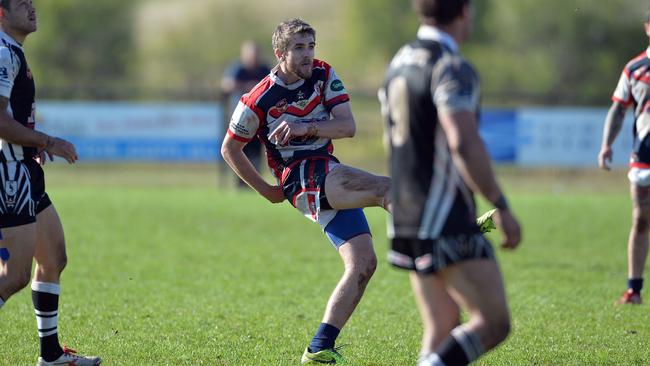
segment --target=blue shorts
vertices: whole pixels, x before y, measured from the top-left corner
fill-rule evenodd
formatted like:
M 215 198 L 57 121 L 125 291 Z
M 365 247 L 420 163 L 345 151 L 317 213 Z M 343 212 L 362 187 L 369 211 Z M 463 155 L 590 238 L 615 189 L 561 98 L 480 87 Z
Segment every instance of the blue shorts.
M 363 211 L 361 208 L 338 210 L 333 218 L 323 230 L 335 248 L 339 248 L 344 243 L 357 236 L 364 234 L 370 234 L 370 229 Z

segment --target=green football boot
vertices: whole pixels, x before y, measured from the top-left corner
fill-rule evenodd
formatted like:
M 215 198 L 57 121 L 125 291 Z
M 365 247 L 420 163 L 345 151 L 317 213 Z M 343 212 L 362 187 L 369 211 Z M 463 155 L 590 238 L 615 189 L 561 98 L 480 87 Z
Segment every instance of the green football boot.
M 307 347 L 304 352 L 301 359 L 301 364 L 344 364 L 345 360 L 341 354 L 337 352 L 337 350 L 332 348 L 323 350 L 316 352 L 310 352 L 309 347 Z
M 478 218 L 477 219 L 476 221 L 482 233 L 487 233 L 497 228 L 494 222 L 493 217 L 496 211 L 496 209 L 491 209 L 493 210 L 488 211 Z

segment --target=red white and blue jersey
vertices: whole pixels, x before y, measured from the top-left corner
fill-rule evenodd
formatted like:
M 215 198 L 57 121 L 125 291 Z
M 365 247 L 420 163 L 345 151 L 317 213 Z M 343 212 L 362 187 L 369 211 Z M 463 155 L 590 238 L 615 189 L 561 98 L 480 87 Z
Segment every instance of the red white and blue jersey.
M 650 48 L 628 62 L 624 68 L 615 91 L 612 97 L 613 101 L 618 102 L 627 107 L 633 106 L 635 122 L 633 131 L 634 141 L 634 146 L 630 165 L 633 167 L 646 168 L 650 168 L 650 119 L 642 117 L 650 112 Z
M 0 32 L 0 95 L 9 99 L 9 103 L 7 113 L 24 126 L 31 129 L 35 129 L 35 85 L 33 77 L 26 61 L 22 46 L 4 32 Z M 0 138 L 0 162 L 5 162 L 18 161 L 34 157 L 37 153 L 37 149 L 33 147 L 26 147 L 10 143 Z
M 342 83 L 331 66 L 324 61 L 314 60 L 312 77 L 308 79 L 302 79 L 287 86 L 273 71 L 250 91 L 241 98 L 230 121 L 228 134 L 237 141 L 247 142 L 257 137 L 265 144 L 269 166 L 276 177 L 280 178 L 283 170 L 290 162 L 307 157 L 333 154 L 332 139 L 322 137 L 302 138 L 293 138 L 285 147 L 269 140 L 269 135 L 282 121 L 308 123 L 329 120 L 331 111 L 336 105 L 349 101 L 349 96 Z

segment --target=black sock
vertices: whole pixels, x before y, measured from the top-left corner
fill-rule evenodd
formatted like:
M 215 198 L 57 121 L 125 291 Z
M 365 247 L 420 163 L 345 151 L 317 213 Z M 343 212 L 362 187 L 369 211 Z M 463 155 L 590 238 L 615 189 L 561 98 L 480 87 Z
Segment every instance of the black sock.
M 628 289 L 632 289 L 633 293 L 637 294 L 641 294 L 640 293 L 643 287 L 643 278 L 632 278 L 628 279 Z
M 464 366 L 475 360 L 483 354 L 483 348 L 477 335 L 461 325 L 452 330 L 451 334 L 439 347 L 435 352 L 446 366 Z
M 58 340 L 58 331 L 57 327 L 58 315 L 58 303 L 60 288 L 58 284 L 32 281 L 32 299 L 36 316 L 40 341 L 40 355 L 45 361 L 50 362 L 59 358 L 63 353 Z

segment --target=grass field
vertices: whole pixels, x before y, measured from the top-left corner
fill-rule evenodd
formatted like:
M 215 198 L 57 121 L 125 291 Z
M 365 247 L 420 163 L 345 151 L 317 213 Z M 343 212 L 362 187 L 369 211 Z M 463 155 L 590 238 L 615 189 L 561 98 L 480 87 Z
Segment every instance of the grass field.
M 340 260 L 319 230 L 286 204 L 272 206 L 253 193 L 217 189 L 214 167 L 142 166 L 47 166 L 48 189 L 66 228 L 69 262 L 63 277 L 59 327 L 61 341 L 82 352 L 102 355 L 107 365 L 295 365 L 320 321 L 326 300 L 342 272 Z M 625 286 L 625 244 L 629 226 L 630 206 L 623 172 L 609 174 L 548 171 L 526 171 L 504 168 L 499 171 L 509 191 L 512 204 L 524 226 L 524 243 L 517 252 L 498 252 L 506 281 L 514 325 L 513 333 L 504 345 L 479 361 L 479 365 L 650 365 L 647 342 L 650 337 L 650 316 L 646 306 L 616 308 L 612 305 Z M 413 365 L 418 353 L 421 328 L 405 273 L 388 267 L 386 260 L 385 214 L 379 209 L 367 209 L 380 264 L 359 307 L 337 342 L 348 345 L 343 351 L 353 365 Z M 38 341 L 29 291 L 25 290 L 12 298 L 0 312 L 0 365 L 28 365 L 36 363 Z

